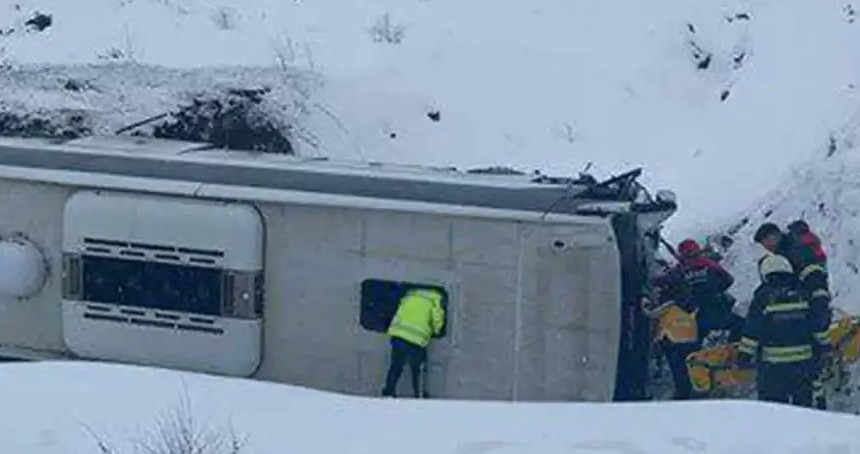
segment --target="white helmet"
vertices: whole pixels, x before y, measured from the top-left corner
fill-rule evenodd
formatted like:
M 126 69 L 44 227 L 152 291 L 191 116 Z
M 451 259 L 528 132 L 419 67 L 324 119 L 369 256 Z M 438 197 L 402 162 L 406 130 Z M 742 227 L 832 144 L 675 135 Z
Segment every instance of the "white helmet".
M 794 274 L 793 268 L 789 260 L 782 255 L 772 254 L 768 254 L 759 261 L 759 274 L 762 280 L 766 280 L 767 277 L 773 274 L 783 273 L 790 274 Z

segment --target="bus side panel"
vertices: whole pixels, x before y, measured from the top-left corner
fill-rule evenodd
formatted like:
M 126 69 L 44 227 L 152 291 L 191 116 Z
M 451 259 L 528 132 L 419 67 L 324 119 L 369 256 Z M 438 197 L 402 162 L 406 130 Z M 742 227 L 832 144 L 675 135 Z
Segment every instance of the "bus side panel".
M 518 400 L 563 401 L 608 401 L 612 399 L 616 373 L 616 361 L 618 349 L 619 285 L 618 255 L 611 229 L 607 222 L 575 226 L 533 226 L 522 243 L 524 248 L 520 334 L 518 378 L 519 388 Z
M 17 301 L 0 301 L 2 308 L 0 315 L 0 343 L 4 348 L 43 351 L 49 351 L 56 354 L 65 350 L 62 339 L 60 299 L 62 259 L 61 252 L 63 204 L 72 190 L 61 186 L 19 181 L 0 180 L 0 235 L 6 236 L 16 232 L 22 233 L 42 250 L 48 263 L 49 271 L 47 281 L 40 292 L 25 300 Z

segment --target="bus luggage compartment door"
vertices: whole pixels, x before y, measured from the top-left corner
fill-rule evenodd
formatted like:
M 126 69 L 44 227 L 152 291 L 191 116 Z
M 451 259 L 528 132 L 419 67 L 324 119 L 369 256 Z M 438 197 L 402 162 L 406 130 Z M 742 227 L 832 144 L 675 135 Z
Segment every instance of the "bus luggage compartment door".
M 256 371 L 262 355 L 262 289 L 264 245 L 264 223 L 256 209 L 248 205 L 136 194 L 81 191 L 70 197 L 65 206 L 63 240 L 63 327 L 65 343 L 71 352 L 81 357 L 235 376 L 250 376 Z

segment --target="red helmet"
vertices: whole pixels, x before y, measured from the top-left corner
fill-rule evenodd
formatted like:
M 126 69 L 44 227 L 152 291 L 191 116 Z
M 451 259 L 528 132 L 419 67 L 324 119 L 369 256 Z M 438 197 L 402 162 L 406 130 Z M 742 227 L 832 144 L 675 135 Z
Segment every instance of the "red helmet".
M 687 239 L 678 244 L 678 253 L 684 257 L 688 257 L 697 255 L 701 252 L 701 248 L 695 240 L 691 239 Z

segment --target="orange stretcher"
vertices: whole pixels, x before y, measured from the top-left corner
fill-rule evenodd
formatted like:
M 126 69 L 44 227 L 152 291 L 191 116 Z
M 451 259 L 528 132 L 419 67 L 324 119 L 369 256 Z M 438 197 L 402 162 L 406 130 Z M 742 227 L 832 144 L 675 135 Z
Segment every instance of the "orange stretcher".
M 737 355 L 738 342 L 724 345 L 699 350 L 687 356 L 687 369 L 694 391 L 701 394 L 715 397 L 747 395 L 754 387 L 755 369 L 742 369 L 735 366 Z M 827 386 L 838 389 L 846 384 L 847 380 L 846 366 L 857 362 L 860 357 L 860 317 L 850 315 L 838 309 L 842 318 L 830 326 L 829 335 L 833 351 L 832 359 L 826 366 L 821 378 Z
M 755 377 L 755 369 L 740 369 L 735 366 L 738 349 L 738 342 L 699 350 L 689 355 L 686 360 L 688 373 L 693 389 L 697 393 L 715 397 L 739 396 L 748 393 L 753 386 Z

